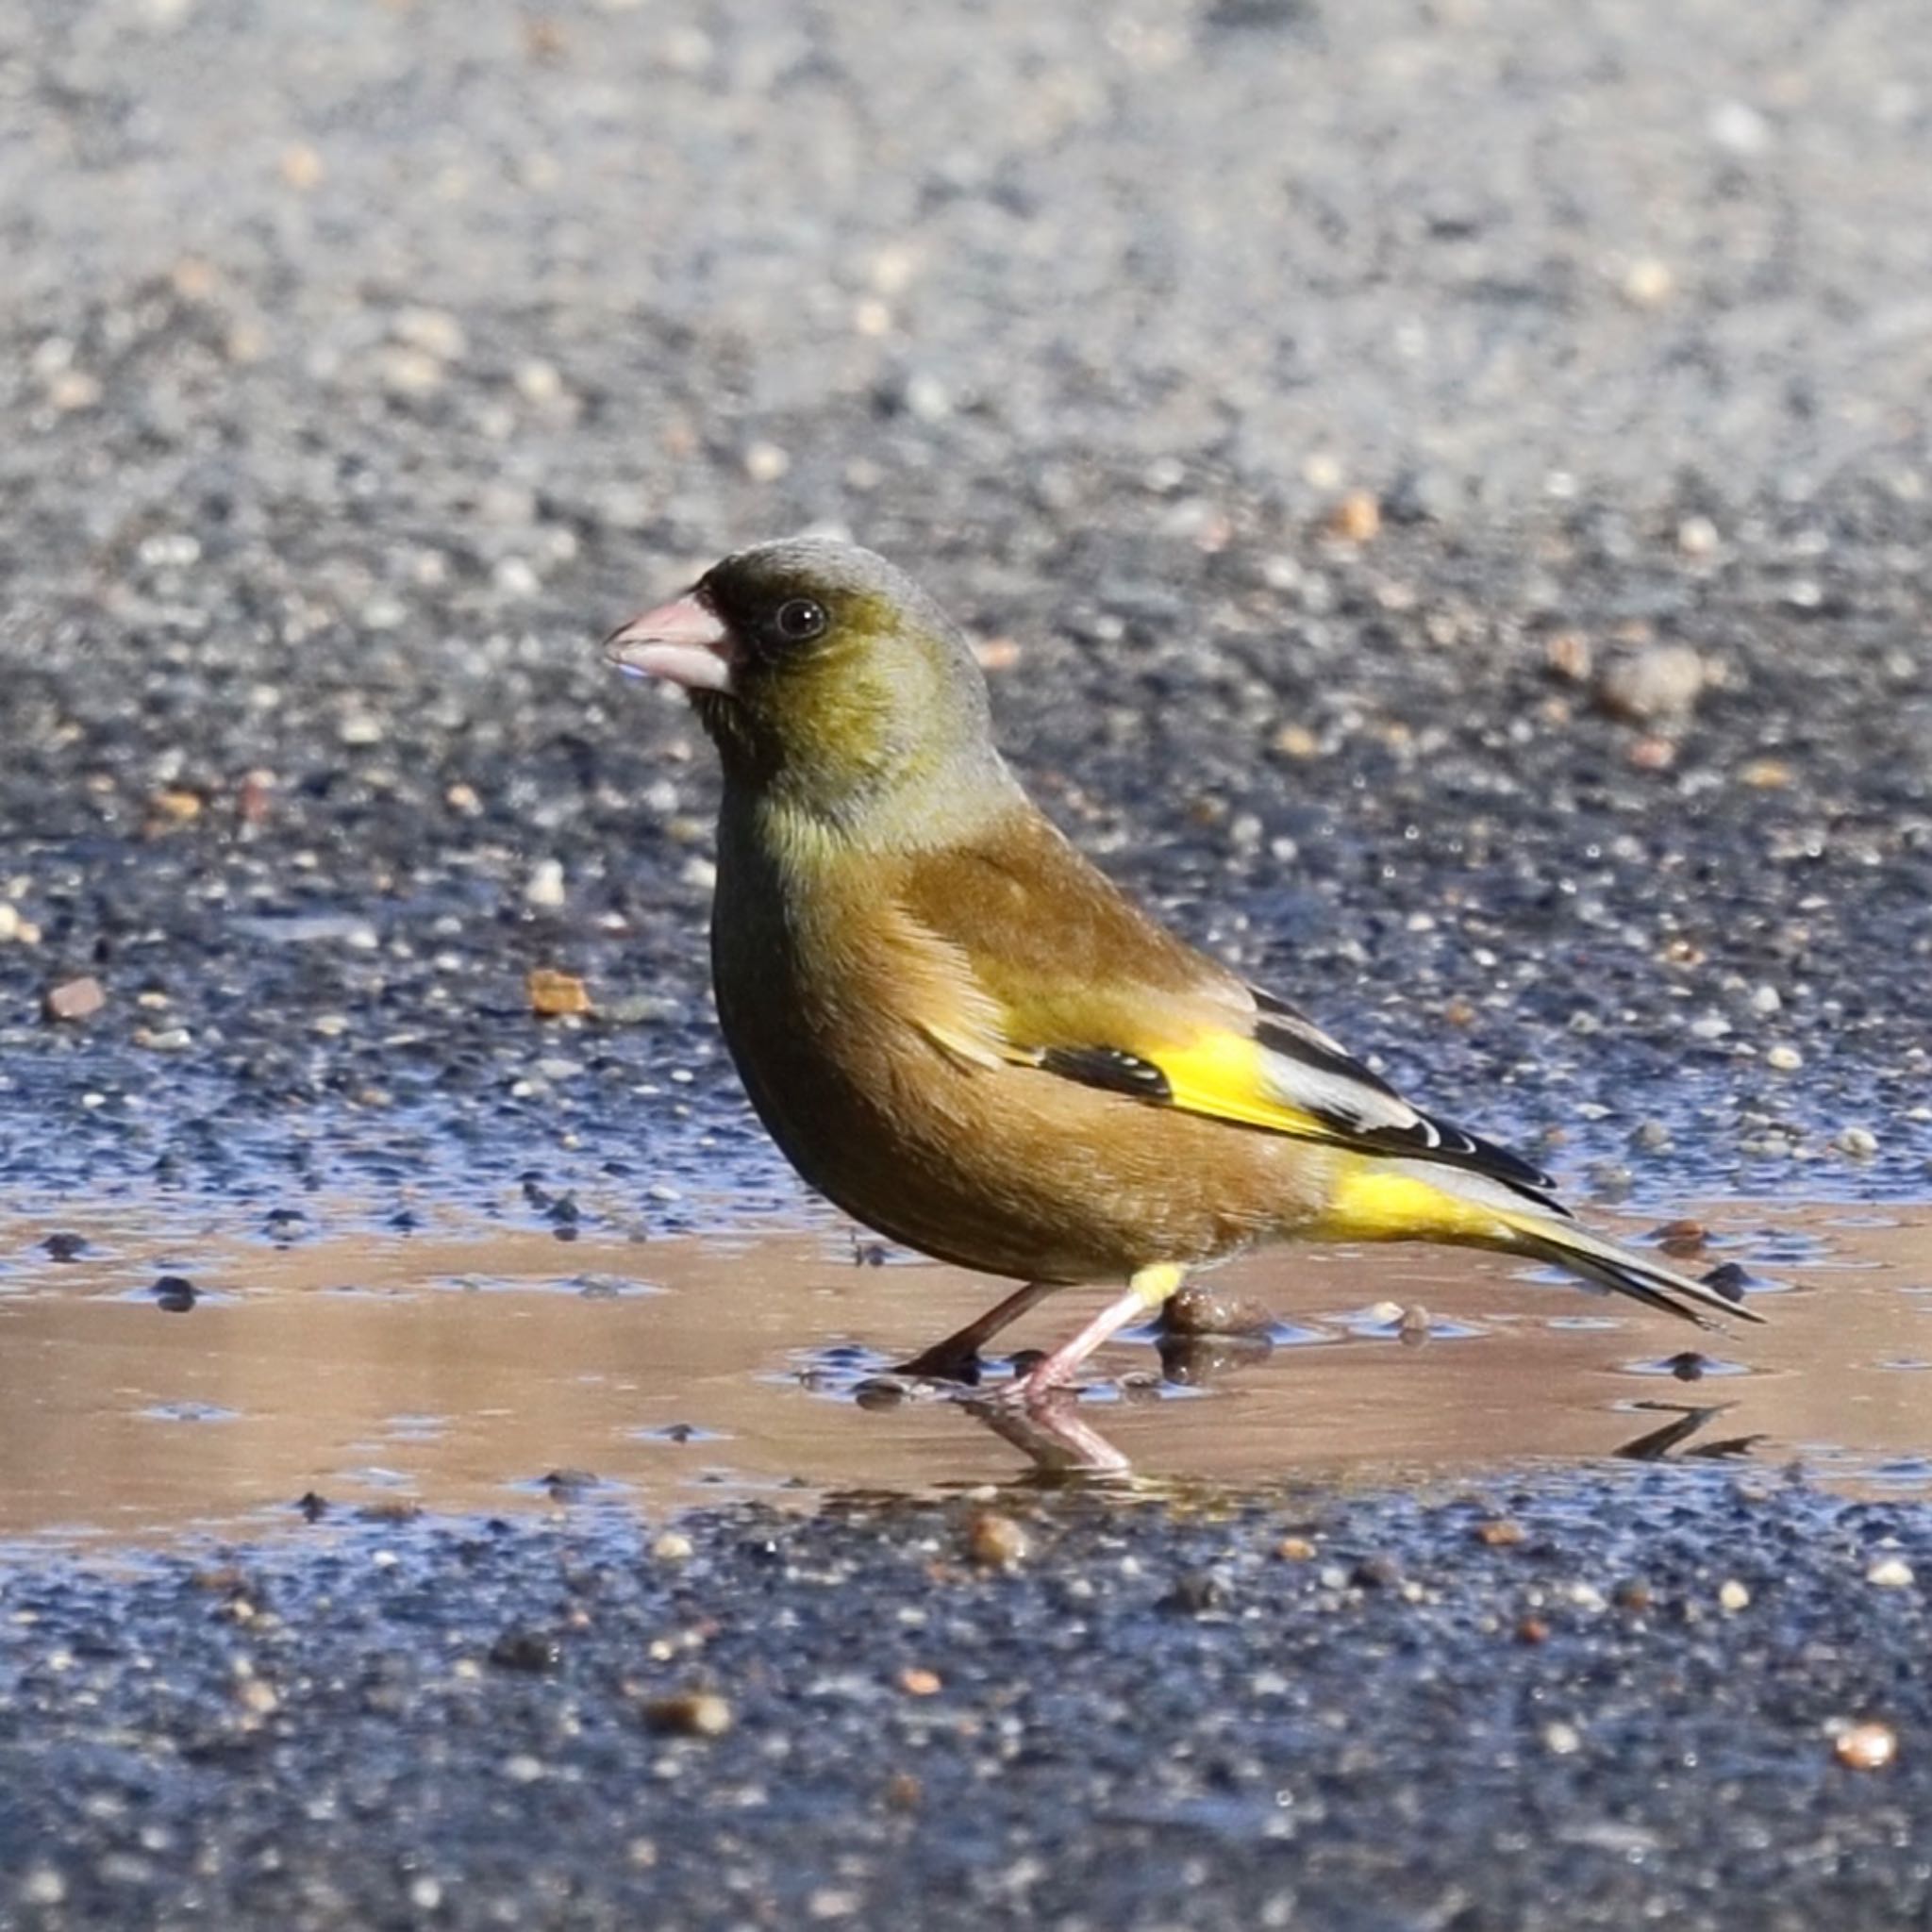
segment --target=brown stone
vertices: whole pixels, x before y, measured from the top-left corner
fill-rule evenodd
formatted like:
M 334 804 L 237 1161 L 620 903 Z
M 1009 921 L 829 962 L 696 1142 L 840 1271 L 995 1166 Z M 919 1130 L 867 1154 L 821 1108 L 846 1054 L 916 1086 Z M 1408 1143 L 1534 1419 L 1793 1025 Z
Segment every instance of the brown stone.
M 593 1010 L 586 984 L 581 978 L 552 969 L 535 969 L 526 976 L 526 994 L 532 1013 L 541 1019 L 587 1015 Z
M 84 1020 L 101 1011 L 108 1001 L 105 990 L 97 979 L 90 975 L 62 982 L 50 989 L 44 996 L 43 1008 L 48 1020 L 58 1023 L 70 1023 Z

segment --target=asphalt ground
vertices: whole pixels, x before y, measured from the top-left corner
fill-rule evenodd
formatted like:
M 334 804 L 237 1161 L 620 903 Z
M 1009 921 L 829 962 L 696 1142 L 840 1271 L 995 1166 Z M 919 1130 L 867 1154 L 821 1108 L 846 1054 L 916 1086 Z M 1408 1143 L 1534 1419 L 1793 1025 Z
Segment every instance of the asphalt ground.
M 1932 1566 L 1924 1506 L 1843 1505 L 1710 1463 L 1438 1497 L 1184 1493 L 1165 1504 L 1059 1492 L 922 1505 L 857 1498 L 810 1519 L 741 1509 L 661 1533 L 575 1505 L 549 1524 L 314 1526 L 301 1544 L 160 1568 L 118 1585 L 55 1574 L 0 1581 L 0 1833 L 16 1924 L 336 1926 L 1258 1925 L 1400 1932 L 1418 1927 L 1916 1925 L 1932 1904 L 1924 1587 L 1882 1580 Z
M 1674 1139 L 1658 1188 L 1782 1186 L 1923 1188 L 1928 1139 L 1923 982 L 1932 936 L 1932 701 L 1925 663 L 1927 265 L 1904 214 L 1922 189 L 1932 56 L 1907 8 L 1701 9 L 1541 30 L 1523 8 L 924 8 L 879 35 L 863 9 L 325 7 L 296 23 L 269 9 L 152 1 L 0 10 L 13 109 L 0 161 L 8 245 L 0 532 L 9 739 L 0 769 L 0 885 L 38 945 L 0 944 L 0 1038 L 13 1091 L 0 1156 L 17 1174 L 236 1183 L 251 1167 L 464 1177 L 581 1157 L 719 1167 L 748 1183 L 762 1158 L 713 1041 L 702 983 L 711 766 L 677 704 L 612 687 L 591 641 L 734 543 L 809 524 L 848 529 L 925 577 L 990 645 L 1003 740 L 1050 810 L 1198 937 L 1308 1008 L 1450 1113 L 1614 1166 L 1640 1127 Z M 564 1045 L 528 1022 L 529 966 L 586 974 L 604 1017 Z M 48 1026 L 42 994 L 90 974 L 108 997 L 93 1021 Z
M 1924 981 L 1932 946 L 1932 682 L 1926 672 L 1932 45 L 1911 3 L 1622 8 L 1278 4 L 869 8 L 0 3 L 0 1183 L 66 1226 L 103 1198 L 249 1215 L 348 1196 L 377 1217 L 578 1191 L 653 1231 L 796 1206 L 714 1041 L 702 973 L 711 767 L 678 705 L 612 684 L 594 657 L 604 628 L 737 543 L 808 525 L 848 531 L 923 575 L 983 641 L 1004 742 L 1049 811 L 1193 935 L 1311 1010 L 1434 1108 L 1542 1153 L 1586 1195 L 1923 1195 L 1932 1146 Z M 162 1685 L 228 1669 L 179 1575 L 116 1589 L 16 1574 L 55 1632 L 92 1617 L 116 1632 L 98 1707 L 64 1704 L 75 1666 L 11 1703 L 3 1857 L 35 1922 L 334 1924 L 382 1923 L 633 1923 L 641 1885 L 667 1924 L 797 1923 L 792 1890 L 952 1911 L 945 1885 L 1033 1874 L 991 1910 L 1069 1923 L 1211 1923 L 1229 1901 L 1312 1924 L 1628 1924 L 1650 1898 L 1695 1922 L 1914 1924 L 1926 1897 L 1911 1830 L 1918 1596 L 1862 1585 L 1870 1520 L 1809 1494 L 1765 1511 L 1670 1475 L 1537 1491 L 1609 1576 L 1655 1572 L 1687 1602 L 1722 1572 L 1793 1608 L 1663 1627 L 1596 1618 L 1587 1642 L 1517 1643 L 1481 1629 L 1505 1562 L 1394 1498 L 1316 1501 L 1448 1593 L 1439 1621 L 1386 1590 L 1228 1626 L 1062 1604 L 1136 1539 L 1159 1574 L 1234 1559 L 1199 1518 L 1061 1499 L 984 1653 L 1018 1703 L 1052 1712 L 1050 1769 L 1016 1776 L 991 1717 L 903 1824 L 883 1823 L 858 1728 L 744 1718 L 715 1748 L 644 1744 L 605 1664 L 583 1666 L 595 1774 L 487 1779 L 572 1679 L 484 1673 L 461 1757 L 408 1643 L 392 1711 L 354 1715 L 383 1576 L 351 1573 L 340 1628 L 316 1606 L 333 1571 L 274 1556 L 301 1689 L 190 1774 Z M 719 1557 L 741 1716 L 837 1625 L 841 1668 L 932 1598 L 912 1511 L 786 1525 L 764 1598 Z M 408 1532 L 425 1646 L 480 1564 L 519 1617 L 556 1582 L 556 1550 L 534 1533 Z M 1319 1705 L 1315 1652 L 1400 1749 L 1343 1782 Z M 1193 1805 L 1224 1722 L 1233 1800 L 1206 1824 L 1137 1810 L 1153 1762 Z M 1871 1707 L 1902 1724 L 1897 1768 L 1850 1774 L 1819 1726 Z M 667 1615 L 613 1525 L 589 1551 L 639 1617 Z M 536 1021 L 526 972 L 581 974 L 594 1017 Z M 273 1818 L 287 1885 L 328 1863 L 338 1893 L 254 1889 Z M 631 1860 L 625 1809 L 664 1803 L 658 1867 Z M 48 993 L 93 978 L 92 1017 L 48 1019 Z M 437 1903 L 399 1890 L 406 1824 Z M 1539 1745 L 1553 1696 L 1582 1748 Z

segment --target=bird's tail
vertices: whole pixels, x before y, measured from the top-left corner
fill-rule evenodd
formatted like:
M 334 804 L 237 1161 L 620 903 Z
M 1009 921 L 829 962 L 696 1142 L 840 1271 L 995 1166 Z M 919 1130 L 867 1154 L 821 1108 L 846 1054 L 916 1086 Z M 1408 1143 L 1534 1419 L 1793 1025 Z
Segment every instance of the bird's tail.
M 1559 1266 L 1595 1285 L 1707 1327 L 1717 1316 L 1762 1323 L 1762 1315 L 1653 1257 L 1591 1232 L 1525 1194 L 1484 1174 L 1420 1161 L 1373 1159 L 1343 1173 L 1318 1231 L 1324 1238 L 1358 1241 L 1433 1240 L 1524 1255 Z
M 1511 1226 L 1513 1250 L 1557 1264 L 1599 1286 L 1706 1326 L 1714 1326 L 1712 1316 L 1732 1317 L 1761 1324 L 1764 1316 L 1691 1276 L 1669 1267 L 1648 1256 L 1610 1241 L 1574 1224 L 1526 1213 Z

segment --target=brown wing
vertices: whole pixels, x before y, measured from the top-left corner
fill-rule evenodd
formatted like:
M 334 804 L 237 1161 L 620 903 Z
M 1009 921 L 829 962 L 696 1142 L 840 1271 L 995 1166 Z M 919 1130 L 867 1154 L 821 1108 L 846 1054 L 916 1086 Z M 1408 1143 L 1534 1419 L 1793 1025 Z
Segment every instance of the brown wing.
M 1502 1147 L 1420 1110 L 1290 1005 L 1254 988 L 1158 924 L 1086 859 L 1043 817 L 1028 810 L 1008 815 L 989 835 L 912 859 L 904 877 L 907 911 L 956 951 L 993 1004 L 998 1036 L 981 1045 L 1071 1079 L 1254 1127 L 1465 1168 L 1489 1175 L 1555 1209 L 1549 1176 Z

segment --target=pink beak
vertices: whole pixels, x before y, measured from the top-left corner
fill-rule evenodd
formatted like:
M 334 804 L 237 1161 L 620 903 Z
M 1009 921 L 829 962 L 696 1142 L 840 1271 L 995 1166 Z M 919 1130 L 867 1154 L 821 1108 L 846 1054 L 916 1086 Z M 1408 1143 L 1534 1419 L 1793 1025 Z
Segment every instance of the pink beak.
M 735 648 L 731 632 L 695 591 L 648 611 L 618 628 L 604 641 L 606 658 L 630 675 L 661 678 L 692 691 L 731 691 Z

